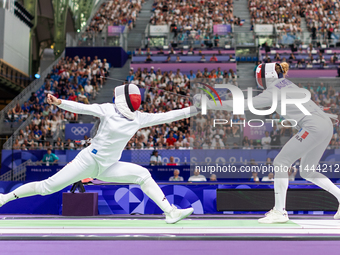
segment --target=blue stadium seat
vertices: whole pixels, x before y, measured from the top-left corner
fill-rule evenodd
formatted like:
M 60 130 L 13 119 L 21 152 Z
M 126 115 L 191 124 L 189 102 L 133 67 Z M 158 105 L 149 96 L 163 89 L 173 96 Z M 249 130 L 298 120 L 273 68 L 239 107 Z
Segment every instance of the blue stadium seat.
M 246 57 L 242 56 L 244 57 L 241 57 L 241 60 L 239 61 L 244 62 L 246 61 Z
M 247 57 L 247 62 L 251 62 L 252 61 L 252 57 L 248 56 L 250 57 Z

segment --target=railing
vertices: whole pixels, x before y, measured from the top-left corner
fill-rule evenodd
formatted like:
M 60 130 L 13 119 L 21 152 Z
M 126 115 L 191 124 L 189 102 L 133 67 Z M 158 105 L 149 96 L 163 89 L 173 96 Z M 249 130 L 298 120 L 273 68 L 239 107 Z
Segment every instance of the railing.
M 3 148 L 4 149 L 11 150 L 13 145 L 13 143 L 17 138 L 19 135 L 20 130 L 24 130 L 26 127 L 26 126 L 30 125 L 31 122 L 33 118 L 33 114 L 31 114 L 18 128 L 6 142 L 4 143 Z
M 33 165 L 33 162 L 29 159 L 12 170 L 8 171 L 2 175 L 0 177 L 0 181 L 25 181 L 26 175 L 26 166 L 31 165 Z
M 209 36 L 210 39 L 204 39 L 204 34 L 193 34 L 189 32 L 179 32 L 175 37 L 173 32 L 169 32 L 168 34 L 150 35 L 146 32 L 141 35 L 141 39 L 142 37 L 141 46 L 142 48 L 151 47 L 157 47 L 168 46 L 171 44 L 177 44 L 177 47 L 185 46 L 198 48 L 209 47 L 210 45 L 215 48 L 214 34 L 210 33 Z M 220 38 L 218 42 L 218 47 L 234 47 L 236 42 L 234 37 L 235 33 L 233 34 L 232 33 L 225 35 L 220 35 Z M 248 33 L 244 33 L 246 37 L 249 33 Z
M 0 80 L 2 79 L 5 81 L 7 81 L 15 84 L 19 86 L 23 89 L 26 88 L 29 84 L 30 83 L 30 79 L 28 75 L 21 71 L 17 69 L 2 59 L 0 59 Z
M 9 110 L 14 108 L 17 103 L 21 105 L 30 98 L 32 92 L 36 92 L 44 83 L 44 80 L 46 76 L 50 73 L 54 65 L 55 66 L 59 61 L 59 60 L 65 56 L 65 52 L 63 52 L 60 57 L 56 60 L 41 74 L 41 78 L 35 80 L 27 87 L 17 96 L 2 110 L 0 112 L 0 123 L 3 123 L 4 121 L 5 116 Z
M 67 33 L 66 38 L 66 43 L 67 47 L 106 47 L 119 46 L 123 48 L 125 50 L 127 50 L 127 44 L 128 46 L 127 37 L 127 32 L 122 33 L 118 34 L 110 34 L 104 31 L 100 33 L 98 32 L 71 33 Z M 124 30 L 128 30 L 127 26 Z

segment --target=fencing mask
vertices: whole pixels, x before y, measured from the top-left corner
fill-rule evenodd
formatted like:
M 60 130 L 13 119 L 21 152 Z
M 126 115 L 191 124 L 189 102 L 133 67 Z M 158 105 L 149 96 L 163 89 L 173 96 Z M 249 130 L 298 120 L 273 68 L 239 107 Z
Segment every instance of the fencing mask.
M 141 101 L 141 97 L 139 88 L 136 85 L 132 84 L 128 84 L 124 85 L 118 86 L 115 89 L 115 93 L 114 102 L 117 108 L 122 115 L 131 120 L 135 119 L 135 111 L 140 107 Z

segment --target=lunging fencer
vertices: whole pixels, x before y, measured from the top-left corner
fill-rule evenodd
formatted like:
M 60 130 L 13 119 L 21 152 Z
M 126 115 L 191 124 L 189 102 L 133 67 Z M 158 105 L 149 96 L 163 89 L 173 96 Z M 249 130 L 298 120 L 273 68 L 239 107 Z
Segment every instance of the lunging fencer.
M 123 150 L 128 142 L 139 129 L 155 125 L 176 121 L 197 114 L 197 109 L 193 106 L 178 110 L 175 110 L 164 113 L 145 113 L 138 111 L 141 103 L 141 97 L 139 89 L 135 84 L 128 84 L 115 87 L 115 92 L 114 103 L 96 104 L 87 105 L 71 101 L 58 99 L 52 95 L 48 94 L 47 103 L 56 105 L 60 108 L 73 113 L 92 115 L 101 119 L 96 136 L 91 140 L 91 145 L 81 151 L 72 161 L 51 177 L 43 181 L 27 183 L 7 194 L 0 194 L 0 207 L 11 200 L 36 195 L 47 195 L 58 191 L 77 181 L 90 177 L 109 182 L 138 184 L 146 195 L 147 195 L 163 210 L 166 216 L 165 223 L 175 223 L 188 216 L 193 212 L 193 208 L 183 209 L 178 209 L 173 205 L 171 206 L 160 188 L 150 175 L 149 171 L 145 168 L 136 164 L 119 161 Z
M 331 119 L 337 119 L 337 115 L 327 114 L 317 105 L 311 100 L 301 104 L 312 115 L 305 115 L 295 104 L 286 104 L 286 114 L 282 117 L 296 121 L 299 132 L 290 139 L 283 147 L 274 160 L 273 164 L 275 172 L 274 182 L 275 202 L 274 208 L 265 214 L 265 217 L 259 219 L 259 223 L 286 223 L 289 219 L 286 210 L 286 195 L 289 181 L 287 169 L 297 160 L 301 158 L 300 169 L 300 173 L 301 177 L 315 184 L 334 195 L 340 203 L 340 189 L 327 177 L 316 170 L 319 162 L 331 139 L 333 134 L 333 124 Z M 256 80 L 258 85 L 264 92 L 252 98 L 253 106 L 256 109 L 266 107 L 271 107 L 273 104 L 273 93 L 276 92 L 278 100 L 277 105 L 276 112 L 282 115 L 281 102 L 281 94 L 284 89 L 298 89 L 298 86 L 285 78 L 289 69 L 289 64 L 285 62 L 281 63 L 271 63 L 261 64 L 257 67 L 256 74 Z M 213 101 L 207 101 L 208 109 L 233 111 L 233 100 L 222 101 L 222 105 L 215 105 Z M 301 94 L 291 93 L 287 92 L 286 99 L 301 99 Z M 200 108 L 200 103 L 201 95 L 196 95 L 194 101 L 196 106 Z M 340 219 L 340 206 L 338 212 L 334 215 L 334 219 Z M 249 110 L 247 102 L 245 102 L 244 109 Z

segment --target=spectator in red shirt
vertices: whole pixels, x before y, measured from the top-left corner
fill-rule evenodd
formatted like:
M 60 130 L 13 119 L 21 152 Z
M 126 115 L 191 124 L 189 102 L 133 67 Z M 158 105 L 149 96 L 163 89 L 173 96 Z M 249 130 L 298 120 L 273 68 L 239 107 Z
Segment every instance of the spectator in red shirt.
M 169 136 L 166 141 L 167 147 L 172 146 L 173 146 L 176 141 L 177 141 L 176 138 L 173 137 L 173 132 L 170 132 Z
M 168 163 L 165 165 L 170 166 L 177 166 L 178 164 L 174 162 L 174 158 L 175 157 L 171 156 Z
M 60 75 L 66 71 L 64 67 L 64 65 L 62 65 L 58 72 L 58 75 Z
M 75 101 L 76 101 L 77 97 L 75 94 L 75 92 L 72 92 L 68 99 L 68 100 Z
M 218 61 L 218 60 L 215 54 L 212 54 L 214 55 L 210 58 L 210 62 L 213 62 Z

